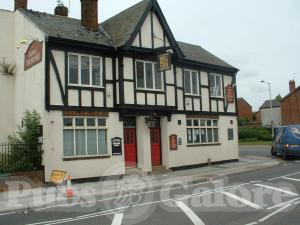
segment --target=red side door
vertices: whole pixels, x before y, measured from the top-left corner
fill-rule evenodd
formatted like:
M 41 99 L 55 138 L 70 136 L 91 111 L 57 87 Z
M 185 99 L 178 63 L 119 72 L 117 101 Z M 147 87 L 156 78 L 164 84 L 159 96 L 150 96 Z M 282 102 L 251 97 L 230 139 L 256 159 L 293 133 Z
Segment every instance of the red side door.
M 137 157 L 136 138 L 136 129 L 134 128 L 125 128 L 124 131 L 124 139 L 125 157 L 125 166 L 128 167 L 136 167 L 137 165 Z
M 161 143 L 160 128 L 151 128 L 150 130 L 151 146 L 151 150 L 152 166 L 160 166 L 161 164 Z

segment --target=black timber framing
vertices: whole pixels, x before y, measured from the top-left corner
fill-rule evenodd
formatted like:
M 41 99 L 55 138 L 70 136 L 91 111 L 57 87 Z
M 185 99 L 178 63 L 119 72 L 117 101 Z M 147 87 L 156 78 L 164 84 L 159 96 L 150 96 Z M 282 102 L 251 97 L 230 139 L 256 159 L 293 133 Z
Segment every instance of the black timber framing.
M 136 90 L 137 85 L 136 76 L 137 76 L 136 71 L 136 61 L 134 57 L 132 60 L 133 62 L 133 66 L 132 64 L 133 68 L 133 79 L 134 85 L 133 83 L 134 87 L 134 104 L 137 105 L 137 88 Z
M 67 51 L 64 51 L 64 56 L 65 72 L 65 106 L 68 106 L 69 103 L 68 102 L 69 97 L 68 90 L 68 80 L 69 82 L 68 75 L 69 72 L 68 67 L 69 69 L 68 53 Z
M 50 109 L 50 55 L 50 50 L 47 44 L 46 43 L 45 50 L 45 82 L 45 106 L 47 111 L 51 110 Z
M 185 72 L 183 67 L 182 69 L 182 79 L 183 93 L 182 92 L 183 100 L 183 108 L 185 112 L 186 110 L 186 105 L 185 90 Z
M 151 26 L 151 41 L 152 49 L 154 49 L 155 48 L 154 43 L 154 30 L 153 17 L 153 13 L 154 12 L 150 11 Z
M 102 84 L 103 84 L 102 86 L 104 87 L 103 94 L 103 101 L 104 107 L 107 107 L 107 94 L 106 89 L 107 91 L 106 80 L 106 57 L 103 57 L 102 60 Z
M 112 67 L 113 77 L 113 103 L 114 107 L 117 107 L 117 90 L 116 79 L 117 81 L 116 75 L 117 77 L 116 70 L 116 57 L 113 57 L 112 60 L 112 65 L 113 69 Z
M 201 71 L 198 71 L 199 86 L 199 95 L 201 96 L 200 101 L 200 111 L 203 111 L 203 107 L 202 104 L 203 100 L 202 91 L 202 86 L 201 75 Z
M 178 110 L 178 99 L 177 84 L 177 68 L 175 64 L 173 64 L 173 68 L 174 80 L 174 84 L 175 100 L 175 105 Z

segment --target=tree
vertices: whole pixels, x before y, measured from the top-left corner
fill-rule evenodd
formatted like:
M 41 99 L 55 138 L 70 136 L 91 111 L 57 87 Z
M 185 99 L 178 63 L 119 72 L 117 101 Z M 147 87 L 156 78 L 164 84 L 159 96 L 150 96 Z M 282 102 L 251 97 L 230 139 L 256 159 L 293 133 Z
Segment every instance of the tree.
M 31 111 L 26 110 L 23 116 L 22 120 L 22 124 L 18 126 L 16 133 L 9 137 L 10 142 L 13 144 L 14 148 L 11 157 L 14 162 L 18 162 L 20 166 L 23 165 L 23 170 L 35 170 L 40 169 L 42 162 L 42 156 L 39 144 L 38 143 L 38 138 L 40 126 L 41 118 L 39 114 L 35 110 Z
M 276 96 L 275 99 L 280 102 L 282 99 L 281 95 L 280 94 Z

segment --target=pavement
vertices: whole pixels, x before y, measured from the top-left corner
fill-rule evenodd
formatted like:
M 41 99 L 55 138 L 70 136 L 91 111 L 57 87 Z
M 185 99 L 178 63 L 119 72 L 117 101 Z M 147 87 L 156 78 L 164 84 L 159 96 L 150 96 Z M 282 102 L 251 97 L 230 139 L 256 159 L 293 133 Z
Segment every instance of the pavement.
M 68 199 L 59 194 L 56 202 L 48 196 L 50 192 L 54 195 L 53 189 L 47 194 L 47 198 L 51 200 L 46 204 L 38 198 L 37 190 L 31 190 L 32 196 L 27 193 L 22 193 L 24 197 L 16 196 L 21 194 L 9 192 L 9 199 L 5 194 L 0 197 L 0 206 L 5 212 L 0 213 L 0 224 L 29 224 L 33 225 L 56 224 L 98 224 L 105 225 L 136 224 L 171 225 L 198 224 L 218 224 L 227 225 L 244 224 L 294 225 L 299 224 L 300 184 L 300 161 L 296 160 L 286 161 L 270 156 L 268 148 L 255 148 L 241 148 L 240 153 L 241 157 L 239 162 L 218 165 L 188 170 L 177 171 L 155 176 L 139 176 L 138 174 L 124 177 L 124 179 L 74 184 L 75 194 L 74 199 Z M 12 208 L 19 202 L 19 208 Z

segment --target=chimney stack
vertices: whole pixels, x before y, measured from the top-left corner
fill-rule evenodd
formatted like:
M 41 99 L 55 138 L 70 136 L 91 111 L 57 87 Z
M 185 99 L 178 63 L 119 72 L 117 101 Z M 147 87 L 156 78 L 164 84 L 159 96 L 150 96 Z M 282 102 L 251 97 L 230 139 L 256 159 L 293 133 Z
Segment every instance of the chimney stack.
M 15 0 L 15 11 L 19 9 L 27 9 L 27 0 Z
M 68 12 L 69 12 L 67 7 L 62 4 L 60 4 L 57 6 L 56 7 L 54 11 L 54 14 L 60 16 L 68 17 Z
M 290 93 L 294 91 L 296 88 L 295 80 L 290 80 L 289 83 L 289 87 Z
M 98 31 L 98 0 L 81 0 L 81 25 L 87 29 L 90 30 L 94 31 Z

